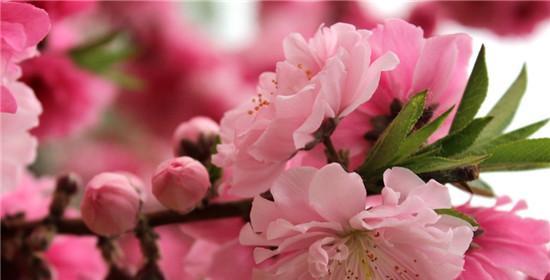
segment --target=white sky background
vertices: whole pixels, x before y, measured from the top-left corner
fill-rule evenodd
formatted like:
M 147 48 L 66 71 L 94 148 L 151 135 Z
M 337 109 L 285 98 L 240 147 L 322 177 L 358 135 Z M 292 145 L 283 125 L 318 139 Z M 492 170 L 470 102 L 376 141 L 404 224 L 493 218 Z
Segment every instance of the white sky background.
M 489 74 L 489 91 L 481 113 L 487 113 L 493 104 L 498 100 L 518 74 L 524 62 L 528 65 L 528 88 L 516 116 L 509 129 L 515 129 L 543 119 L 550 118 L 550 20 L 545 25 L 540 27 L 536 33 L 526 38 L 516 38 L 510 39 L 498 37 L 487 31 L 477 29 L 473 29 L 450 23 L 441 26 L 437 33 L 444 34 L 461 32 L 469 34 L 474 40 L 474 52 L 470 66 L 472 68 L 475 54 L 483 42 L 486 47 L 486 57 Z M 484 173 L 482 178 L 492 185 L 498 195 L 509 195 L 514 201 L 525 198 L 530 208 L 522 213 L 526 216 L 550 220 L 550 168 L 532 171 L 489 173 Z M 212 4 L 214 16 L 208 23 L 210 31 L 230 48 L 237 47 L 247 41 L 255 31 L 256 4 L 252 2 L 236 1 L 232 2 L 216 2 Z M 368 6 L 386 17 L 397 16 L 407 11 L 410 5 L 407 1 L 384 1 L 370 2 Z M 468 199 L 468 195 L 451 187 L 454 202 L 459 203 Z M 550 123 L 532 137 L 550 137 Z M 475 197 L 474 204 L 481 205 L 491 205 L 493 200 Z

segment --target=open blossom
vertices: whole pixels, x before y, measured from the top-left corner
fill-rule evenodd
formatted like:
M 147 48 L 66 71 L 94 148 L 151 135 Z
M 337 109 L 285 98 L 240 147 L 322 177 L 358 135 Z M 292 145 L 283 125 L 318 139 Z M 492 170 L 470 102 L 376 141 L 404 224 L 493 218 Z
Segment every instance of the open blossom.
M 494 207 L 474 207 L 468 204 L 457 207 L 460 211 L 474 217 L 480 226 L 481 232 L 473 238 L 472 247 L 466 252 L 464 270 L 457 280 L 494 279 L 511 280 L 524 278 L 521 273 L 535 279 L 544 279 L 550 272 L 550 257 L 546 245 L 550 240 L 550 224 L 546 221 L 519 217 L 516 212 L 527 207 L 524 202 L 519 202 L 509 211 L 499 209 L 504 205 L 510 203 L 510 198 L 501 196 L 497 201 Z
M 465 222 L 449 216 L 439 216 L 433 209 L 451 207 L 449 193 L 445 187 L 433 180 L 426 183 L 409 170 L 397 167 L 387 170 L 384 174 L 384 188 L 381 195 L 367 196 L 361 177 L 357 174 L 345 172 L 340 165 L 333 163 L 318 170 L 310 167 L 301 167 L 288 170 L 276 180 L 271 190 L 274 202 L 258 196 L 254 199 L 251 212 L 251 222 L 242 229 L 240 239 L 242 244 L 259 246 L 254 251 L 254 258 L 257 263 L 276 257 L 273 265 L 258 272 L 257 279 L 421 279 L 453 280 L 460 272 L 464 261 L 463 256 L 473 236 L 472 228 Z
M 42 109 L 31 88 L 20 82 L 12 81 L 7 86 L 14 95 L 17 108 L 15 113 L 0 112 L 1 148 L 1 178 L 2 192 L 12 189 L 17 186 L 21 179 L 24 172 L 25 166 L 33 162 L 36 156 L 36 149 L 38 144 L 37 139 L 30 134 L 29 130 L 38 124 L 38 117 Z
M 252 196 L 267 190 L 270 184 L 285 167 L 288 159 L 298 150 L 303 148 L 314 139 L 314 134 L 328 118 L 340 119 L 348 115 L 369 99 L 377 88 L 381 72 L 393 69 L 399 63 L 397 58 L 391 51 L 383 54 L 375 60 L 371 60 L 370 32 L 366 30 L 357 30 L 351 25 L 338 23 L 328 27 L 321 27 L 313 37 L 307 41 L 299 34 L 291 34 L 284 41 L 285 60 L 277 63 L 275 72 L 262 73 L 257 89 L 258 94 L 249 102 L 227 113 L 221 121 L 221 132 L 222 144 L 218 146 L 218 154 L 213 157 L 213 162 L 222 167 L 232 167 L 233 177 L 233 193 L 243 196 Z
M 37 54 L 36 46 L 46 35 L 50 26 L 48 16 L 44 11 L 29 4 L 13 2 L 1 2 L 0 63 L 0 83 L 1 103 L 0 108 L 1 162 L 1 179 L 2 191 L 13 189 L 20 182 L 24 167 L 32 162 L 36 155 L 37 140 L 29 134 L 29 130 L 38 124 L 38 117 L 42 110 L 41 106 L 31 89 L 17 80 L 21 75 L 21 70 L 18 63 L 25 59 Z
M 76 133 L 94 124 L 99 118 L 101 112 L 109 103 L 113 96 L 114 88 L 107 82 L 94 75 L 75 66 L 68 56 L 62 53 L 46 52 L 39 57 L 28 60 L 22 63 L 23 74 L 22 81 L 28 84 L 35 92 L 42 105 L 44 110 L 40 118 L 40 125 L 32 132 L 41 138 L 50 137 L 61 137 Z
M 5 79 L 15 80 L 20 76 L 21 71 L 17 64 L 21 61 L 37 54 L 36 46 L 46 35 L 50 28 L 50 23 L 47 12 L 30 4 L 14 2 L 5 2 L 1 1 L 1 45 L 0 49 L 1 53 L 1 61 L 0 68 L 2 75 L 2 85 Z
M 468 77 L 468 62 L 471 55 L 471 38 L 464 34 L 444 35 L 424 38 L 422 29 L 399 19 L 385 21 L 372 31 L 369 42 L 372 47 L 372 59 L 379 57 L 390 51 L 395 53 L 400 59 L 399 65 L 392 71 L 382 73 L 379 85 L 371 99 L 340 123 L 333 135 L 333 140 L 336 147 L 342 149 L 347 149 L 351 158 L 352 168 L 361 163 L 367 150 L 376 140 L 383 130 L 397 114 L 402 106 L 414 95 L 424 90 L 428 91 L 424 113 L 420 121 L 425 123 L 444 113 L 454 105 L 454 110 L 436 132 L 431 136 L 430 141 L 438 139 L 447 134 L 462 96 Z

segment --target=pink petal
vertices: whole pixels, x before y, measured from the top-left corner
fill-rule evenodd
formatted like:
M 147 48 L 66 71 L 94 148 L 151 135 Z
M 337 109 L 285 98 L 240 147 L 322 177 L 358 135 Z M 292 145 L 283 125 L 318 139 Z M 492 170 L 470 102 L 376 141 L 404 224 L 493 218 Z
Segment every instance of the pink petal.
M 543 279 L 550 270 L 550 264 L 547 253 L 532 246 L 519 243 L 512 240 L 492 238 L 483 240 L 483 255 L 501 267 L 506 267 L 524 272 L 529 275 L 538 279 Z
M 357 173 L 347 173 L 338 163 L 332 163 L 327 165 L 318 171 L 313 178 L 310 187 L 309 194 L 311 206 L 324 218 L 330 221 L 338 222 L 344 225 L 347 224 L 349 219 L 361 211 L 365 209 L 366 191 L 361 178 Z
M 252 208 L 250 214 L 251 224 L 256 232 L 265 232 L 270 222 L 280 217 L 280 215 L 277 211 L 277 207 L 273 202 L 258 196 L 253 199 Z
M 0 112 L 5 113 L 16 113 L 17 109 L 17 105 L 16 101 L 14 97 L 9 90 L 2 85 L 0 91 Z
M 400 167 L 392 167 L 394 168 L 388 169 L 384 172 L 383 177 L 384 185 L 389 188 L 401 194 L 401 199 L 408 195 L 411 190 L 417 187 L 421 186 L 426 183 L 421 179 L 418 176 L 408 169 Z
M 290 221 L 296 224 L 320 219 L 319 215 L 310 207 L 309 200 L 309 187 L 313 178 L 313 177 L 317 170 L 309 167 L 297 167 L 289 170 L 283 173 L 274 183 L 271 192 L 276 204 L 284 217 Z

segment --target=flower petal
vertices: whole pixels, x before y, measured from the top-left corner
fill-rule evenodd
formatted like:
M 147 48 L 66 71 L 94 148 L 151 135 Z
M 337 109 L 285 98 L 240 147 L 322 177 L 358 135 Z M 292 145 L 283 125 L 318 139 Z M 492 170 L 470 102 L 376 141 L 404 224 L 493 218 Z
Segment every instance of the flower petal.
M 338 163 L 333 163 L 324 167 L 317 172 L 313 178 L 310 186 L 309 195 L 311 205 L 321 216 L 329 221 L 334 221 L 346 225 L 349 219 L 358 213 L 365 209 L 366 195 L 366 191 L 361 178 L 357 173 L 347 173 Z

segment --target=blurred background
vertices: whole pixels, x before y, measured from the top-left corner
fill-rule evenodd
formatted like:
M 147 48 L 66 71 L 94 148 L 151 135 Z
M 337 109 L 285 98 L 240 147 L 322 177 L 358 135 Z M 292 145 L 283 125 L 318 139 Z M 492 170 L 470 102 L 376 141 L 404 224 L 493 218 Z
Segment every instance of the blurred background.
M 102 171 L 123 170 L 134 172 L 147 180 L 159 162 L 171 156 L 171 135 L 177 124 L 201 114 L 219 120 L 225 111 L 253 95 L 258 74 L 273 70 L 275 62 L 282 59 L 282 40 L 289 32 L 300 32 L 306 37 L 311 36 L 321 24 L 329 25 L 338 21 L 353 23 L 359 28 L 372 28 L 387 18 L 402 18 L 422 27 L 426 38 L 435 34 L 466 33 L 473 38 L 475 52 L 485 43 L 490 81 L 488 96 L 481 113 L 486 113 L 505 91 L 518 74 L 523 63 L 527 63 L 529 80 L 527 92 L 510 130 L 550 117 L 550 83 L 548 67 L 550 63 L 550 2 L 511 1 L 507 2 L 412 2 L 391 0 L 366 2 L 256 2 L 244 1 L 130 2 L 38 2 L 32 3 L 47 10 L 52 20 L 52 31 L 39 47 L 43 55 L 24 62 L 22 80 L 33 88 L 44 107 L 40 126 L 32 132 L 40 138 L 39 157 L 31 169 L 38 175 L 53 175 L 72 170 L 82 175 L 85 180 Z M 547 199 L 550 195 L 550 170 L 482 174 L 499 195 L 508 195 L 515 200 L 525 199 L 531 208 L 523 213 L 533 217 L 548 219 Z M 470 196 L 453 188 L 457 204 L 466 201 Z M 550 137 L 550 126 L 546 126 L 532 137 Z M 487 205 L 494 201 L 476 197 L 473 203 Z

